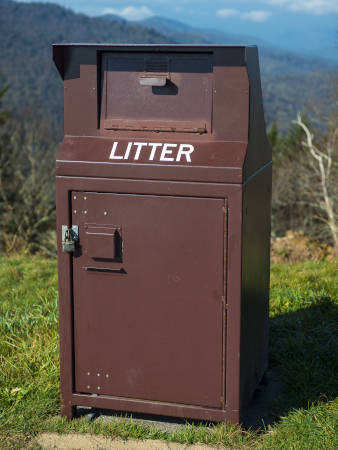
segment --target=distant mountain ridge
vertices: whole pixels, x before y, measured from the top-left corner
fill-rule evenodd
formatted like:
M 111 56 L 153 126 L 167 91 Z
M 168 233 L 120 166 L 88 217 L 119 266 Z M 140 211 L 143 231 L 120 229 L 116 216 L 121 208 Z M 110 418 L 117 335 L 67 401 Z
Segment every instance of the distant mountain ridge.
M 97 18 L 89 17 L 51 3 L 21 3 L 8 0 L 1 0 L 0 5 L 0 85 L 9 83 L 9 88 L 5 96 L 5 105 L 15 111 L 30 106 L 50 119 L 57 130 L 58 138 L 62 136 L 63 100 L 62 83 L 52 62 L 51 47 L 52 43 L 70 42 L 137 43 L 147 44 L 156 43 L 192 43 L 192 32 L 196 40 L 202 39 L 196 29 L 186 28 L 184 24 L 175 24 L 182 30 L 165 35 L 163 25 L 162 32 L 152 26 L 136 23 L 130 23 L 114 17 Z M 261 52 L 262 82 L 267 122 L 278 120 L 280 127 L 285 128 L 295 116 L 296 112 L 303 109 L 306 104 L 325 97 L 330 77 L 338 73 L 329 61 L 326 65 L 316 59 L 301 56 L 262 47 Z M 212 32 L 208 31 L 208 36 L 203 37 L 210 43 Z M 168 21 L 166 27 L 173 27 L 172 22 Z
M 130 23 L 137 23 L 143 26 L 150 28 L 167 35 L 179 43 L 211 44 L 244 45 L 258 45 L 260 53 L 262 74 L 267 75 L 289 75 L 312 72 L 320 70 L 331 70 L 338 69 L 338 60 L 337 62 L 323 58 L 312 57 L 278 49 L 270 45 L 266 42 L 255 37 L 212 30 L 191 27 L 181 22 L 157 16 L 137 22 L 127 22 Z
M 175 20 L 155 16 L 138 22 L 125 22 L 129 23 L 137 23 L 154 30 L 164 33 L 177 42 L 183 44 L 199 44 L 214 45 L 218 44 L 235 45 L 258 45 L 260 58 L 260 63 L 265 111 L 265 117 L 268 124 L 276 120 L 282 130 L 289 127 L 291 120 L 295 117 L 297 112 L 305 109 L 310 105 L 318 102 L 325 103 L 330 88 L 338 78 L 338 62 L 328 59 L 309 56 L 275 48 L 268 43 L 251 36 L 230 33 L 214 30 L 195 28 Z
M 214 43 L 218 40 L 218 43 L 229 44 L 248 44 L 253 43 L 259 45 L 263 44 L 263 41 L 251 36 L 242 35 L 233 33 L 220 32 L 217 30 L 213 30 L 196 28 L 179 21 L 158 16 L 154 16 L 134 23 L 157 30 L 161 29 L 161 32 L 169 36 L 175 35 L 175 40 L 179 41 L 181 39 L 177 39 L 177 34 L 182 37 L 183 41 L 189 42 L 189 36 L 194 36 L 204 40 L 207 44 Z M 221 39 L 217 39 L 217 35 L 221 35 Z

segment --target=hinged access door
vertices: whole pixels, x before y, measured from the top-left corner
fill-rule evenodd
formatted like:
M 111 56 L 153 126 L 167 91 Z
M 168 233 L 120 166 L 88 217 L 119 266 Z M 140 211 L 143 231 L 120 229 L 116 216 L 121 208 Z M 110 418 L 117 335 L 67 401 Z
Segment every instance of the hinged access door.
M 221 408 L 224 400 L 224 279 L 225 203 L 224 199 L 72 192 L 72 222 L 79 226 L 79 243 L 73 258 L 74 332 L 75 386 L 76 392 Z
M 200 133 L 211 132 L 213 66 L 212 61 L 212 54 L 207 52 L 195 53 L 169 53 L 165 54 L 141 52 L 105 52 L 102 56 L 102 67 L 101 128 L 108 130 L 134 130 Z

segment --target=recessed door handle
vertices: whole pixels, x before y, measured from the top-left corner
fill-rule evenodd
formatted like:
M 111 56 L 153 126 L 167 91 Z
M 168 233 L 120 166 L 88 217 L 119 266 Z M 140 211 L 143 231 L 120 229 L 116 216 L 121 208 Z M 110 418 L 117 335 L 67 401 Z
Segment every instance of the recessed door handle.
M 82 267 L 87 271 L 96 272 L 107 273 L 126 274 L 127 272 L 122 268 L 108 268 L 90 267 Z

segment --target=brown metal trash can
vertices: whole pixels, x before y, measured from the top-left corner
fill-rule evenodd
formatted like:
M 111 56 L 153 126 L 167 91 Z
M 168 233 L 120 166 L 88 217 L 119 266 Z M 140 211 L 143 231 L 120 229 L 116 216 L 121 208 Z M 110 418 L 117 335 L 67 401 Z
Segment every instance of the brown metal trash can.
M 63 44 L 53 46 L 54 61 L 64 82 L 64 139 L 56 159 L 57 227 L 58 239 L 61 387 L 62 414 L 71 419 L 76 405 L 216 421 L 241 421 L 244 410 L 267 367 L 271 170 L 271 152 L 265 131 L 257 48 L 241 46 L 151 46 Z

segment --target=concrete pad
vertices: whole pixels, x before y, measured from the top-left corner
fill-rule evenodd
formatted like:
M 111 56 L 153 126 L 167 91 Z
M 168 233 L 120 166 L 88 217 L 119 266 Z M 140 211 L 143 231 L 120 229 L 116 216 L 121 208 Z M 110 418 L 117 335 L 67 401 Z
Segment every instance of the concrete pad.
M 98 435 L 74 433 L 70 434 L 46 433 L 42 433 L 36 438 L 35 442 L 45 450 L 50 450 L 54 449 L 63 450 L 63 449 L 70 450 L 211 450 L 215 450 L 215 447 L 199 444 L 187 445 L 157 440 L 135 440 L 133 439 L 125 441 L 120 439 L 110 439 L 110 438 Z

